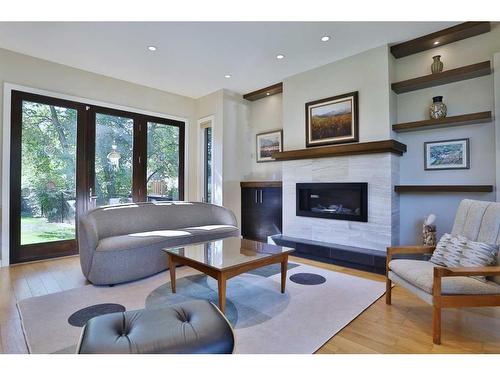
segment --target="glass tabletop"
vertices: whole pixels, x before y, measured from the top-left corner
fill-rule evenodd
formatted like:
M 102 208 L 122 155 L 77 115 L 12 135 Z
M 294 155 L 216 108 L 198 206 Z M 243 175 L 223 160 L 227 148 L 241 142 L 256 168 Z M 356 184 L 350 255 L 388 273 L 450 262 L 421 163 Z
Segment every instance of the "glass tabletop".
M 213 268 L 221 270 L 235 266 L 255 261 L 264 258 L 272 257 L 277 255 L 294 251 L 295 249 L 233 237 L 221 240 L 213 241 L 205 243 L 172 248 L 163 249 L 165 252 L 174 254 L 180 257 L 186 258 Z

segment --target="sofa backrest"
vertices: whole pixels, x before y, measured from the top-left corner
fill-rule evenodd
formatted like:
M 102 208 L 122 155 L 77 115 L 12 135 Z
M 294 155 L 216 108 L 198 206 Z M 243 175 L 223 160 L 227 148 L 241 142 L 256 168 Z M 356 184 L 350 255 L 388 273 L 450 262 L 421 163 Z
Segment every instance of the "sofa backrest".
M 211 204 L 198 202 L 187 202 L 176 201 L 172 202 L 160 202 L 134 203 L 100 207 L 90 211 L 85 215 L 85 219 L 92 223 L 97 232 L 98 239 L 134 233 L 159 230 L 176 229 L 208 225 L 232 225 L 237 226 L 236 219 L 232 211 L 223 207 Z
M 500 202 L 492 202 L 464 199 L 460 204 L 457 211 L 452 231 L 452 235 L 461 235 L 471 240 L 481 242 L 493 244 L 500 244 Z M 500 283 L 500 277 L 495 277 L 495 282 Z M 497 258 L 497 264 L 500 265 L 500 253 Z

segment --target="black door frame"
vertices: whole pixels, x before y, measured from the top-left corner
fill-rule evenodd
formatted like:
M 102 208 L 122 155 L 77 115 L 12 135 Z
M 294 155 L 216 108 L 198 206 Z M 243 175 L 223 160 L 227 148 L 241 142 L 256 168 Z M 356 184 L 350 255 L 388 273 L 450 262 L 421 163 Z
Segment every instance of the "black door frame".
M 84 104 L 72 101 L 13 90 L 11 94 L 11 100 L 10 179 L 9 241 L 10 263 L 17 263 L 41 259 L 72 255 L 78 253 L 76 240 L 64 240 L 35 244 L 21 245 L 21 177 L 22 115 L 22 101 L 27 101 L 73 109 L 77 111 L 77 135 L 76 168 L 76 218 L 87 209 L 84 197 L 85 172 L 86 168 L 84 155 L 85 151 L 85 128 L 86 108 Z
M 21 223 L 21 155 L 22 133 L 22 102 L 27 101 L 69 108 L 77 110 L 77 144 L 76 167 L 76 219 L 88 210 L 89 194 L 91 187 L 95 192 L 95 114 L 99 113 L 131 118 L 134 122 L 133 173 L 132 192 L 134 202 L 146 201 L 146 186 L 147 160 L 147 122 L 154 122 L 159 124 L 175 126 L 179 128 L 179 200 L 184 200 L 185 188 L 185 122 L 161 117 L 152 116 L 100 106 L 96 106 L 74 101 L 20 91 L 11 90 L 10 187 L 9 234 L 9 251 L 11 264 L 78 254 L 77 240 L 66 240 L 35 244 L 20 245 Z

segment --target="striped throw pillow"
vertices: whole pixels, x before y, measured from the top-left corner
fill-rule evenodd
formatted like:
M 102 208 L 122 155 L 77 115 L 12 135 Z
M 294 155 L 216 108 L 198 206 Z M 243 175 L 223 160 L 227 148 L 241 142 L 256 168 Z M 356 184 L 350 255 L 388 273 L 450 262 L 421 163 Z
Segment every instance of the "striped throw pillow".
M 451 239 L 451 235 L 447 233 L 445 233 L 440 239 L 436 246 L 436 247 L 430 260 L 434 264 L 442 266 L 446 266 L 446 260 L 445 262 L 446 256 L 446 249 Z
M 464 248 L 469 240 L 465 237 L 461 236 L 452 236 L 446 248 L 445 259 L 445 265 L 448 267 L 460 267 L 460 260 L 462 256 Z
M 481 267 L 490 266 L 496 264 L 496 258 L 498 254 L 499 250 L 499 246 L 497 245 L 478 242 L 467 240 L 464 246 L 462 254 L 460 258 L 460 266 L 467 267 Z M 482 276 L 474 276 L 474 278 L 481 281 L 486 282 L 486 277 Z

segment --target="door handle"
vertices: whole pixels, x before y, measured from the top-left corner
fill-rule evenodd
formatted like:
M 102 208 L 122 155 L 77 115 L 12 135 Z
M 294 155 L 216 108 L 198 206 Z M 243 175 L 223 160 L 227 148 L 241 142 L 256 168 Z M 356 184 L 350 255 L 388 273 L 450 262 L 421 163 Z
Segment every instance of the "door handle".
M 263 192 L 264 191 L 260 190 L 260 202 L 262 205 L 263 201 Z
M 258 203 L 258 192 L 259 191 L 255 190 L 255 203 Z

